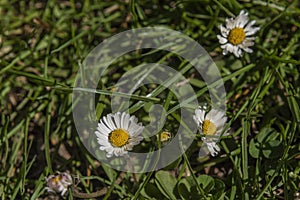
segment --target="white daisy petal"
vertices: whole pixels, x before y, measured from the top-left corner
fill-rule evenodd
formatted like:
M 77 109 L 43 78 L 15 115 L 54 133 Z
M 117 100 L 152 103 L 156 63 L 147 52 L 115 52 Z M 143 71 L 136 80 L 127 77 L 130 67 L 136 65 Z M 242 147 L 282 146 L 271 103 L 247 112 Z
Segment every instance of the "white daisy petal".
M 248 17 L 243 18 L 245 19 L 240 20 L 240 22 L 239 22 L 237 27 L 239 27 L 244 28 L 245 26 L 248 22 Z
M 222 55 L 227 55 L 228 54 L 228 50 L 226 49 L 224 49 L 222 53 L 224 54 Z
M 254 34 L 259 30 L 261 29 L 258 27 L 254 28 L 253 28 L 246 32 L 246 36 L 250 36 Z
M 104 146 L 100 146 L 99 149 L 101 150 L 105 150 L 105 147 Z
M 225 51 L 226 49 L 226 52 L 228 52 L 232 53 L 234 49 L 234 46 L 232 44 L 228 43 L 227 44 L 221 45 L 221 49 L 222 47 Z
M 106 135 L 110 133 L 111 131 L 107 126 L 102 123 L 98 123 L 98 127 L 97 128 L 100 133 L 105 134 L 106 134 Z
M 253 20 L 249 22 L 245 28 L 245 31 L 246 33 L 252 30 L 254 28 L 252 27 L 256 22 L 256 20 Z M 255 28 L 259 30 L 260 28 L 261 27 L 257 27 Z
M 142 138 L 141 136 L 138 136 L 139 135 L 143 132 L 144 128 L 145 127 L 141 127 L 141 124 L 140 126 L 136 131 L 135 135 L 133 136 L 137 136 Z
M 227 121 L 227 117 L 224 117 L 218 120 L 218 125 L 220 126 L 216 126 L 222 128 L 226 122 Z
M 242 10 L 239 15 L 235 18 L 235 27 L 239 27 L 242 28 L 247 24 L 249 20 L 248 17 L 248 13 L 247 13 L 243 10 Z
M 245 29 L 245 32 L 250 31 L 248 30 L 252 29 L 252 27 L 256 22 L 256 20 L 251 20 L 253 21 L 250 21 L 244 29 Z
M 221 112 L 215 109 L 211 109 L 211 111 L 207 114 L 206 119 L 212 120 L 216 120 L 221 119 L 219 118 L 224 116 L 219 116 L 219 112 L 220 114 Z
M 232 53 L 237 57 L 241 57 L 242 55 L 242 50 L 251 54 L 253 51 L 247 47 L 255 45 L 254 44 L 252 37 L 247 37 L 253 35 L 261 28 L 257 27 L 253 27 L 256 21 L 255 20 L 249 21 L 248 13 L 243 10 L 242 10 L 237 17 L 233 18 L 226 18 L 225 26 L 221 25 L 219 26 L 221 33 L 221 35 L 217 35 L 218 40 L 221 45 L 221 47 L 223 50 L 223 55 L 227 55 L 229 51 L 231 53 Z
M 201 109 L 197 109 L 195 110 L 195 114 L 197 118 L 198 119 L 200 120 L 198 120 L 201 124 L 203 122 L 205 118 L 204 119 L 205 115 L 205 110 L 200 108 Z
M 107 121 L 109 124 L 111 129 L 115 130 L 116 128 L 117 130 L 118 125 L 117 127 L 113 119 L 117 118 L 118 115 L 117 114 L 113 117 L 107 117 Z
M 219 43 L 222 44 L 228 43 L 226 42 L 229 41 L 225 38 L 219 35 L 217 35 L 218 40 L 219 38 Z
M 198 127 L 200 124 L 200 123 L 197 117 L 195 116 L 197 115 L 193 115 L 193 118 L 197 125 Z
M 216 144 L 217 143 L 210 142 L 212 143 L 207 143 L 208 150 L 209 150 L 211 155 L 214 156 L 215 156 L 219 153 L 220 149 Z
M 244 43 L 238 46 L 238 47 L 244 50 L 245 52 L 247 48 L 248 50 L 248 47 L 255 45 L 254 44 L 253 40 L 249 38 L 243 42 Z
M 238 49 L 238 46 L 233 46 L 233 51 L 232 52 L 236 57 L 240 57 L 242 52 L 239 47 Z
M 129 125 L 129 121 L 128 118 L 127 113 L 122 113 L 121 118 L 121 127 L 126 130 L 127 130 Z
M 230 43 L 227 43 L 227 44 L 223 45 L 224 46 L 226 45 L 226 48 L 227 48 L 228 52 L 233 53 L 234 52 L 234 48 L 235 46 Z M 221 46 L 222 47 L 222 46 Z
M 234 22 L 233 18 L 229 19 L 226 19 L 226 28 L 229 29 L 233 29 L 235 24 L 235 20 Z
M 96 131 L 95 132 L 95 133 L 98 138 L 101 137 L 103 136 L 101 135 L 105 135 L 100 133 L 102 132 Z
M 132 135 L 141 127 L 139 125 L 132 121 L 131 121 L 130 125 L 129 123 L 128 131 L 130 135 Z
M 111 131 L 112 131 L 116 128 L 115 127 L 114 125 L 109 122 L 111 121 L 107 121 L 109 120 L 107 119 L 111 117 L 109 116 L 105 117 L 102 118 L 104 119 L 102 119 L 104 123 L 110 130 Z
M 106 156 L 107 158 L 111 158 L 112 156 L 112 154 L 111 153 L 107 153 Z
M 121 123 L 121 113 L 119 112 L 117 114 L 116 112 L 114 119 L 113 117 L 116 127 L 122 128 Z
M 245 52 L 252 53 L 253 51 L 253 50 L 249 48 L 245 48 L 243 49 Z
M 223 123 L 223 120 L 216 121 L 214 120 L 212 121 L 216 127 L 217 131 L 217 133 L 214 135 L 219 135 L 217 134 L 220 129 L 222 132 L 222 130 L 226 121 Z
M 104 146 L 111 146 L 109 145 L 108 144 L 108 140 L 106 136 L 105 135 L 101 135 L 98 137 L 97 135 L 98 138 L 97 139 L 98 143 Z
M 226 38 L 229 33 L 230 30 L 221 25 L 219 26 L 221 33 L 221 35 Z
M 221 111 L 217 111 L 216 115 L 216 119 L 219 119 L 217 120 L 224 118 L 225 114 L 225 112 Z

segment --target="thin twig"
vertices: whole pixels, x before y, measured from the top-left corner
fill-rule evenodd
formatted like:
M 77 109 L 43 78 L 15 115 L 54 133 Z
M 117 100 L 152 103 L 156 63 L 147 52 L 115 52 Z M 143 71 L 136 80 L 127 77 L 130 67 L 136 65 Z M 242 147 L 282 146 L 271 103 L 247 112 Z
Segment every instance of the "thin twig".
M 78 190 L 74 185 L 72 188 L 72 193 L 74 197 L 81 198 L 93 198 L 105 195 L 108 191 L 109 190 L 109 186 L 107 187 L 105 187 L 95 192 L 91 193 L 85 193 L 78 191 Z M 114 185 L 119 185 L 121 183 L 125 176 L 126 175 L 125 172 L 121 172 L 118 178 L 115 180 Z

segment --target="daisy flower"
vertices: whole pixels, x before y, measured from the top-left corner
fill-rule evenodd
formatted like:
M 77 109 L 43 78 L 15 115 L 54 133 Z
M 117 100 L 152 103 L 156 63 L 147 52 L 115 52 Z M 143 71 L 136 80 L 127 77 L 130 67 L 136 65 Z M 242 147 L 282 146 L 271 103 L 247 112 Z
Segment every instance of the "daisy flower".
M 242 49 L 246 52 L 251 53 L 254 51 L 248 47 L 255 45 L 254 44 L 254 41 L 255 37 L 249 37 L 255 34 L 260 28 L 258 27 L 253 27 L 256 21 L 254 20 L 248 23 L 249 19 L 248 17 L 248 13 L 243 10 L 242 10 L 236 18 L 229 18 L 231 19 L 226 18 L 226 24 L 225 26 L 221 25 L 220 26 L 221 35 L 217 35 L 218 38 L 224 55 L 228 54 L 228 52 L 233 53 L 236 57 L 240 57 L 242 54 Z
M 62 197 L 63 196 L 64 196 L 67 191 L 68 191 L 68 187 L 73 184 L 72 177 L 67 172 L 63 172 L 63 173 L 58 172 L 56 175 L 50 175 L 49 177 L 45 177 L 47 187 L 46 188 L 47 192 L 60 193 Z
M 202 141 L 207 145 L 208 149 L 212 156 L 213 156 L 217 155 L 220 150 L 216 143 L 218 142 L 219 137 L 220 137 L 225 125 L 226 125 L 227 117 L 225 116 L 225 112 L 216 110 L 217 109 L 211 109 L 211 111 L 206 114 L 206 107 L 202 107 L 204 108 L 199 108 L 195 110 L 195 114 L 193 117 L 199 128 L 200 133 L 203 137 L 202 136 Z
M 95 133 L 97 137 L 97 140 L 100 145 L 100 150 L 108 152 L 105 156 L 109 158 L 113 156 L 122 156 L 126 154 L 136 145 L 144 138 L 140 135 L 145 127 L 140 124 L 141 123 L 137 123 L 137 118 L 126 113 L 121 113 L 119 112 L 114 114 L 109 114 L 105 117 L 102 118 L 98 124 L 97 131 L 96 129 Z

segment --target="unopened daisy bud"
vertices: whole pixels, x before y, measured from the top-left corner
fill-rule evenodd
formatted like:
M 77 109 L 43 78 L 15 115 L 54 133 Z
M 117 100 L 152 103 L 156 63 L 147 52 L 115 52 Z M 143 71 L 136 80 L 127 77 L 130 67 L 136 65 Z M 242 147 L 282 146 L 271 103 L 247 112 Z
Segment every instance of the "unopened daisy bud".
M 172 138 L 172 134 L 168 131 L 165 131 L 161 132 L 158 136 L 157 134 L 158 139 L 162 142 L 166 142 L 170 140 Z
M 46 181 L 46 185 L 47 185 L 46 189 L 48 192 L 59 193 L 62 195 L 60 196 L 64 196 L 68 190 L 69 186 L 73 184 L 72 177 L 67 172 L 63 172 L 63 173 L 58 172 L 56 175 L 50 175 L 49 177 L 45 177 Z
M 255 45 L 254 44 L 254 41 L 255 37 L 249 37 L 255 34 L 260 28 L 258 27 L 253 27 L 254 23 L 255 25 L 255 20 L 252 21 L 248 23 L 249 19 L 248 17 L 248 13 L 243 10 L 242 10 L 236 18 L 229 18 L 231 19 L 226 18 L 226 22 L 225 26 L 221 25 L 220 26 L 221 35 L 217 35 L 218 38 L 224 55 L 228 54 L 228 52 L 233 53 L 236 57 L 240 57 L 242 54 L 242 50 L 246 52 L 251 53 L 254 51 L 248 47 Z

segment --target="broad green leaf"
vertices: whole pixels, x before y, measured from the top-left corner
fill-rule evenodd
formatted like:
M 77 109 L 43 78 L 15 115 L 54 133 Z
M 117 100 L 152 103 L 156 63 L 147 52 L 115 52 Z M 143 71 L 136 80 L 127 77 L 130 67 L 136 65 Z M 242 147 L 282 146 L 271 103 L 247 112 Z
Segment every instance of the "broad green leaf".
M 204 198 L 197 189 L 197 187 L 195 182 L 192 177 L 188 177 L 181 180 L 180 181 L 178 185 L 178 191 L 182 199 L 200 199 Z M 213 178 L 207 175 L 200 175 L 197 179 L 198 184 L 201 185 L 201 186 L 206 193 L 207 194 L 206 199 L 210 196 L 212 196 L 216 194 L 217 198 L 222 195 L 224 188 L 225 187 L 223 182 L 222 181 L 218 181 L 216 186 L 219 187 L 214 190 L 215 183 Z M 217 191 L 221 191 L 218 194 Z
M 182 199 L 200 199 L 201 197 L 201 196 L 198 190 L 197 192 L 197 186 L 196 188 L 195 182 L 192 177 L 188 177 L 180 180 L 178 184 L 178 191 Z
M 158 171 L 155 176 L 155 182 L 159 190 L 169 199 L 177 199 L 174 193 L 174 190 L 177 182 L 175 178 L 172 176 L 171 176 L 169 172 L 163 171 Z
M 277 140 L 272 140 L 274 141 L 269 141 L 265 146 L 264 151 L 263 149 L 263 154 L 266 158 L 275 159 L 281 157 L 283 153 L 283 147 L 281 141 Z
M 225 185 L 223 181 L 219 179 L 214 179 L 214 188 L 212 190 L 213 199 L 224 199 L 224 197 L 226 193 L 224 192 L 225 188 Z
M 144 198 L 153 199 L 157 199 L 159 200 L 164 198 L 164 196 L 156 186 L 154 183 L 150 183 L 150 181 L 142 190 L 141 192 L 142 196 L 146 197 Z
M 252 138 L 249 145 L 249 151 L 250 155 L 254 158 L 258 158 L 259 156 L 259 144 L 255 142 L 256 141 Z
M 264 164 L 264 169 L 266 174 L 270 176 L 272 176 L 275 172 L 278 165 L 279 164 L 277 160 L 267 160 Z
M 271 133 L 272 132 L 275 130 L 271 128 L 263 128 L 259 133 L 257 138 L 259 143 L 264 143 L 267 139 L 268 137 Z
M 207 192 L 207 193 L 211 191 L 214 186 L 214 179 L 211 177 L 207 175 L 200 175 L 198 178 L 199 185 L 200 184 L 202 184 L 203 189 Z

